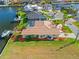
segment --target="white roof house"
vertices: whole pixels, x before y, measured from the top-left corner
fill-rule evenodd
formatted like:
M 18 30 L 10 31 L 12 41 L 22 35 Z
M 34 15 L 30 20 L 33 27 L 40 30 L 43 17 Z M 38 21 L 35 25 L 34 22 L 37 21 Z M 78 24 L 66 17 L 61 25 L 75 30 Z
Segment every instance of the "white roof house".
M 25 11 L 33 11 L 32 6 L 31 8 L 31 4 L 29 4 L 24 7 Z
M 64 17 L 64 15 L 59 9 L 54 16 L 54 19 L 57 20 L 62 20 Z
M 36 4 L 35 5 L 31 5 L 32 8 L 39 10 L 44 9 Z
M 39 10 L 43 9 L 43 8 L 35 4 L 36 5 L 27 4 L 29 5 L 27 5 L 24 7 L 25 11 L 33 11 L 34 9 Z

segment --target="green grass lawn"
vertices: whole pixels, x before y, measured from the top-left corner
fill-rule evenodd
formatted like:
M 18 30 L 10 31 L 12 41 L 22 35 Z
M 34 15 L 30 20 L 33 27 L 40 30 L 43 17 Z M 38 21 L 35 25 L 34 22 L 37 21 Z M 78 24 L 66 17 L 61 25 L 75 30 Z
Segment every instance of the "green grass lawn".
M 53 23 L 56 24 L 64 24 L 63 20 L 53 20 Z
M 77 21 L 72 23 L 75 25 L 78 29 L 79 27 L 79 21 Z
M 10 41 L 9 45 L 10 44 L 13 44 L 19 46 L 62 46 L 62 44 L 68 43 L 74 41 L 74 39 L 70 38 L 68 39 L 66 39 L 62 41 L 58 40 L 59 41 L 36 41 L 38 40 L 34 41 L 36 40 L 32 41 L 31 40 L 27 41 L 21 42 L 15 41 L 17 42 Z
M 50 58 L 49 59 L 55 58 L 54 59 L 58 58 L 59 59 L 63 59 L 60 57 L 63 57 L 65 59 L 65 57 L 67 57 L 69 55 L 73 57 L 72 59 L 76 58 L 74 59 L 76 59 L 77 56 L 75 57 L 72 56 L 73 53 L 70 52 L 72 48 L 74 51 L 75 52 L 74 54 L 79 54 L 78 53 L 78 52 L 77 53 L 75 51 L 79 51 L 77 50 L 79 50 L 78 45 L 79 42 L 76 43 L 69 47 L 64 48 L 64 50 L 60 51 L 62 50 L 58 51 L 55 50 L 62 46 L 69 43 L 74 41 L 74 39 L 66 39 L 62 41 L 36 41 L 22 42 L 14 42 L 11 40 L 10 39 L 2 54 L 0 57 L 0 59 L 18 59 L 16 58 L 21 59 L 39 59 L 40 56 L 40 59 L 44 59 L 41 57 L 44 57 L 46 59 Z M 61 56 L 64 54 L 67 54 L 65 53 L 70 53 L 65 56 Z M 27 58 L 28 56 L 32 58 Z M 56 55 L 56 56 L 52 56 L 52 55 Z M 63 52 L 63 54 L 60 53 Z M 57 56 L 58 54 L 60 56 Z M 69 56 L 68 58 L 70 58 Z M 49 57 L 46 57 L 47 56 Z
M 64 26 L 63 29 L 65 33 L 73 33 L 71 29 L 67 26 Z

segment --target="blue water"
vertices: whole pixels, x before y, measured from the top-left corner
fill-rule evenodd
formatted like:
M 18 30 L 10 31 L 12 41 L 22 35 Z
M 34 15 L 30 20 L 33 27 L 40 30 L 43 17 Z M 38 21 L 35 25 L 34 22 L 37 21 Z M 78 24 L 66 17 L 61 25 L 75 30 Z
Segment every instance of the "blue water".
M 16 9 L 15 8 L 7 7 L 5 8 L 0 8 L 0 32 L 4 31 L 5 29 L 10 30 L 8 29 L 12 29 L 13 25 L 9 22 L 12 21 L 15 17 L 16 13 Z

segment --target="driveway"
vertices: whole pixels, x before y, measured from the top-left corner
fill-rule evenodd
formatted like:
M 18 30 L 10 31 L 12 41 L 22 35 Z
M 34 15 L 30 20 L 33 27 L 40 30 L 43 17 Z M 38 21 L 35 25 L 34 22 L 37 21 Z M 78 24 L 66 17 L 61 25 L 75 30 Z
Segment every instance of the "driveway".
M 74 25 L 72 23 L 76 21 L 73 19 L 69 19 L 66 23 L 67 26 L 72 30 L 75 35 L 77 35 L 79 29 Z
M 74 32 L 75 36 L 78 32 L 78 28 L 72 24 L 70 23 L 66 25 L 70 28 L 72 28 L 70 29 Z

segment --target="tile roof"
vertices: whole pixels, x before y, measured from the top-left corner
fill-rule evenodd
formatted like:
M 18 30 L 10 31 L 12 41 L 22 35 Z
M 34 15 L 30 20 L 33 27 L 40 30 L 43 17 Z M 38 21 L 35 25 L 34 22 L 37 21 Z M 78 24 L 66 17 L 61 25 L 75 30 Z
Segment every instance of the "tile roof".
M 23 35 L 56 35 L 60 34 L 59 30 L 56 28 L 52 26 L 53 27 L 49 27 L 44 24 L 44 21 L 35 21 L 35 26 L 30 28 L 23 29 L 22 34 Z

